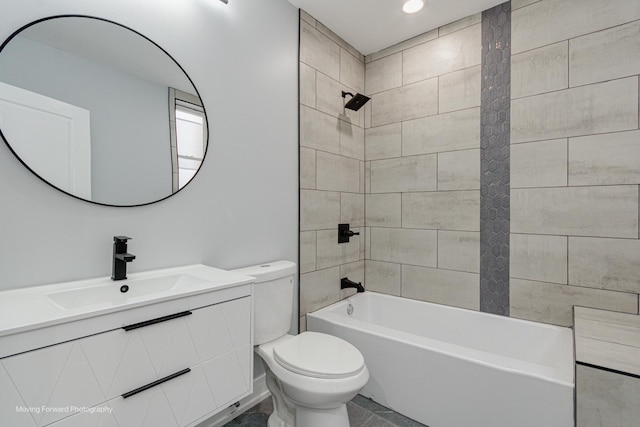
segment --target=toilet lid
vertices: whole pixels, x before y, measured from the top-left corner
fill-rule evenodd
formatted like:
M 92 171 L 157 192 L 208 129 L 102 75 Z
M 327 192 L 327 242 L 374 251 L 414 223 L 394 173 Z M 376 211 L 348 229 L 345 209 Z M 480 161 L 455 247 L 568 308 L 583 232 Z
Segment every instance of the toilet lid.
M 286 369 L 295 373 L 311 377 L 322 378 L 343 378 L 353 376 L 362 370 L 364 366 L 364 359 L 361 353 L 351 344 L 339 338 L 327 334 L 312 332 L 304 332 L 274 347 L 273 352 L 275 360 Z

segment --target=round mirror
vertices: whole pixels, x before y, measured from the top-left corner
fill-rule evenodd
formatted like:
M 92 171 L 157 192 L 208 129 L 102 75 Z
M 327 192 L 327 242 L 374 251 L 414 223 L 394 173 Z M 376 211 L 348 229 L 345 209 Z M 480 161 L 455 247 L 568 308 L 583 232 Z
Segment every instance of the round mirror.
M 98 204 L 117 206 L 137 206 L 151 203 L 167 198 L 185 186 L 199 170 L 207 150 L 208 126 L 203 104 L 195 87 L 180 65 L 163 49 L 140 33 L 113 22 L 88 16 L 56 16 L 31 23 L 14 33 L 0 46 L 0 131 L 5 142 L 22 163 L 40 178 L 54 187 L 75 197 Z

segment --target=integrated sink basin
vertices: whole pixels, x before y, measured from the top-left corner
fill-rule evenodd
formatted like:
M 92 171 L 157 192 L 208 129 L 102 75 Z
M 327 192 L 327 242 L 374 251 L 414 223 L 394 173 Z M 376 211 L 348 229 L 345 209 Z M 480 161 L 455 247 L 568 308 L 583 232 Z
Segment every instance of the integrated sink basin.
M 64 309 L 74 309 L 99 305 L 119 305 L 142 300 L 146 298 L 167 293 L 171 291 L 182 289 L 188 290 L 190 287 L 206 285 L 208 280 L 188 274 L 175 274 L 177 275 L 162 276 L 151 278 L 130 279 L 121 281 L 112 281 L 103 284 L 86 287 L 82 287 L 49 293 L 46 297 L 55 305 Z M 127 292 L 121 292 L 120 288 L 123 284 L 129 287 Z
M 118 327 L 135 321 L 140 308 L 149 316 L 160 316 L 180 310 L 189 300 L 201 303 L 218 301 L 218 295 L 233 298 L 236 289 L 245 288 L 253 282 L 255 278 L 199 264 L 188 266 L 128 274 L 128 279 L 115 281 L 106 277 L 31 287 L 0 292 L 0 336 L 6 344 L 6 338 L 13 335 L 17 344 L 24 340 L 17 333 L 39 330 L 41 334 L 47 335 L 42 328 L 75 324 L 87 322 L 75 322 L 84 319 L 91 319 L 102 328 L 107 327 Z M 123 285 L 128 287 L 127 292 L 120 292 Z

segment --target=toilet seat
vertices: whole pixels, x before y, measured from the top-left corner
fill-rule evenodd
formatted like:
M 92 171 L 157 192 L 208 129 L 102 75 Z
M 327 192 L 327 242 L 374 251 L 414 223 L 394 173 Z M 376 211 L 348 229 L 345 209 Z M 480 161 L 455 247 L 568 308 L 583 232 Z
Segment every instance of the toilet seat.
M 365 365 L 363 356 L 353 345 L 337 337 L 325 334 L 313 332 L 304 332 L 274 346 L 273 351 L 273 357 L 280 366 L 291 372 L 308 377 L 327 379 L 337 379 L 353 377 L 363 370 Z

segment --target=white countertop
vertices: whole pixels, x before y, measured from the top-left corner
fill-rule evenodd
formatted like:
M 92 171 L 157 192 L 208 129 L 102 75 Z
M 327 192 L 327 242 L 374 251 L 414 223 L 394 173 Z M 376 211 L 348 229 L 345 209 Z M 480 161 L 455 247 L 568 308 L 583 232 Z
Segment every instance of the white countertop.
M 31 287 L 0 292 L 0 337 L 41 328 L 93 317 L 166 301 L 220 290 L 254 282 L 254 278 L 236 273 L 199 264 L 130 274 L 126 280 L 114 281 L 107 277 Z M 69 308 L 65 308 L 51 301 L 48 295 L 75 289 L 84 290 L 101 287 L 109 289 L 112 284 L 115 297 L 91 305 Z M 130 295 L 119 292 L 122 285 L 129 285 L 133 291 L 137 280 L 144 280 L 178 275 L 186 275 L 200 279 L 165 290 L 161 290 L 142 296 L 136 296 L 134 291 Z

